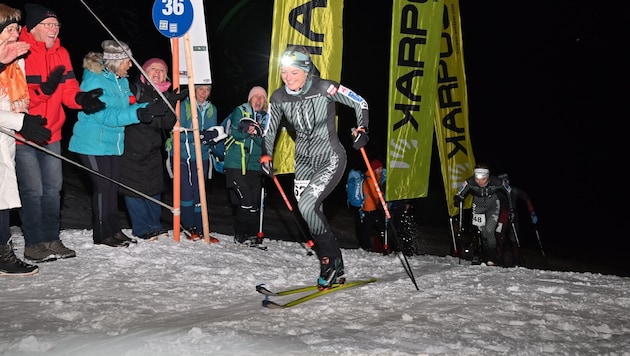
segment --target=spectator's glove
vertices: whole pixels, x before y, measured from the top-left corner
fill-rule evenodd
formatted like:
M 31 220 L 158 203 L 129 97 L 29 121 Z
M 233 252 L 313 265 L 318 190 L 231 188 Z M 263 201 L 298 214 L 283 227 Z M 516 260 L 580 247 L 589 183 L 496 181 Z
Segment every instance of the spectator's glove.
M 47 95 L 51 95 L 57 88 L 62 79 L 65 70 L 65 66 L 61 65 L 55 68 L 51 73 L 49 73 L 47 81 L 41 84 L 40 88 L 43 94 Z
M 262 130 L 259 124 L 253 120 L 248 118 L 244 118 L 239 121 L 238 131 L 245 133 L 247 133 L 255 137 L 260 137 L 262 134 Z M 251 127 L 255 128 L 254 129 L 253 133 L 249 132 Z
M 159 98 L 156 98 L 146 107 L 137 110 L 138 120 L 143 123 L 148 124 L 152 122 L 154 118 L 162 117 L 166 115 L 171 112 L 165 102 Z
M 85 92 L 78 92 L 75 97 L 75 101 L 82 106 L 82 111 L 87 114 L 91 114 L 99 111 L 105 108 L 106 104 L 97 98 L 103 94 L 103 88 L 98 88 Z
M 531 212 L 531 220 L 533 224 L 537 224 L 538 219 L 535 213 L 536 212 Z
M 273 173 L 272 158 L 268 155 L 262 155 L 260 159 L 262 173 L 270 177 L 273 177 L 274 171 Z
M 200 139 L 202 144 L 209 145 L 215 145 L 226 138 L 228 136 L 225 132 L 223 126 L 213 126 L 200 133 Z
M 367 134 L 367 128 L 360 126 L 362 127 L 354 128 L 352 130 L 353 141 L 352 145 L 355 150 L 359 150 L 367 145 L 368 141 L 369 143 L 369 138 Z
M 188 97 L 189 92 L 190 91 L 186 88 L 182 90 L 178 90 L 178 92 L 172 91 L 167 92 L 166 95 L 165 95 L 169 102 L 174 109 L 177 102 L 178 101 L 180 101 Z
M 43 118 L 39 115 L 34 116 L 25 113 L 24 115 L 22 128 L 19 132 L 28 140 L 32 141 L 39 144 L 45 144 L 50 140 L 51 136 L 51 131 L 47 128 L 45 126 L 47 122 L 47 119 Z
M 466 198 L 459 194 L 456 194 L 454 197 L 454 205 L 457 207 L 459 207 L 459 204 L 464 202 L 465 199 Z
M 137 110 L 137 115 L 140 122 L 146 124 L 150 124 L 153 120 L 154 116 L 151 113 L 147 108 L 141 108 Z

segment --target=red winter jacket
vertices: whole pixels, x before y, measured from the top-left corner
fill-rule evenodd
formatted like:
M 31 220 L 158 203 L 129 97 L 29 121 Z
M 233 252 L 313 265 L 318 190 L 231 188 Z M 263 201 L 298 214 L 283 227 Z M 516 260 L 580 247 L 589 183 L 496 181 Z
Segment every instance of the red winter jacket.
M 30 50 L 25 60 L 25 72 L 30 96 L 29 115 L 40 115 L 48 120 L 46 127 L 51 130 L 52 136 L 49 144 L 61 140 L 62 130 L 66 117 L 63 106 L 73 109 L 82 109 L 75 99 L 76 94 L 80 92 L 79 85 L 74 73 L 68 51 L 61 45 L 58 37 L 53 46 L 48 50 L 44 42 L 37 41 L 32 34 L 23 27 L 18 40 L 27 42 L 31 45 Z M 48 74 L 59 65 L 65 65 L 65 71 L 58 87 L 51 95 L 46 95 L 41 92 L 40 85 L 48 79 Z

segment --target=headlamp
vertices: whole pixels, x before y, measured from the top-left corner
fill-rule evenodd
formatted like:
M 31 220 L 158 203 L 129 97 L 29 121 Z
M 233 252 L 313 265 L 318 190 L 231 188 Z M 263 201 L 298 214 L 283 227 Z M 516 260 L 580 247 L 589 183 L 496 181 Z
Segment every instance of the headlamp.
M 300 52 L 294 51 L 285 51 L 281 57 L 280 62 L 281 66 L 292 66 L 297 67 L 306 71 L 309 72 L 311 63 L 309 56 Z
M 489 171 L 488 169 L 484 168 L 475 168 L 474 171 L 474 175 L 476 179 L 483 179 L 488 177 L 490 172 Z

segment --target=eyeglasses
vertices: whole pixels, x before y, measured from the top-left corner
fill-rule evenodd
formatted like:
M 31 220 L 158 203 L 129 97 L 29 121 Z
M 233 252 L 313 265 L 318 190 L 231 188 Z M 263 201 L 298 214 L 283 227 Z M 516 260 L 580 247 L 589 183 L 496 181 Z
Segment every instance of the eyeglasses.
M 6 27 L 3 29 L 6 30 L 8 34 L 15 33 L 16 33 L 20 31 L 21 30 L 21 26 L 19 25 L 16 26 Z
M 46 23 L 40 22 L 42 23 L 38 23 L 43 26 L 47 29 L 57 28 L 61 28 L 61 23 Z

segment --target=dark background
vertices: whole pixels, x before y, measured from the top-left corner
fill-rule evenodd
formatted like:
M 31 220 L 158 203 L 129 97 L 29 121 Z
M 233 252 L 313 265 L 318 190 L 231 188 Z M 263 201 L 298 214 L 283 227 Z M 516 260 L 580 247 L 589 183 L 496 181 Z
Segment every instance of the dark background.
M 628 211 L 623 179 L 619 171 L 627 158 L 623 156 L 622 121 L 627 115 L 623 95 L 627 77 L 623 52 L 628 33 L 629 5 L 583 1 L 525 2 L 506 3 L 497 1 L 464 1 L 460 2 L 469 109 L 470 136 L 476 161 L 489 164 L 493 174 L 509 172 L 512 184 L 525 190 L 532 200 L 539 218 L 538 229 L 547 254 L 601 261 L 630 269 L 626 256 L 630 245 L 624 217 Z M 269 0 L 207 1 L 205 7 L 213 77 L 212 99 L 222 119 L 237 105 L 245 101 L 249 89 L 254 85 L 267 86 L 273 1 Z M 344 50 L 341 82 L 364 96 L 370 105 L 370 155 L 385 160 L 389 72 L 389 56 L 392 1 L 370 2 L 346 0 L 344 7 Z M 138 63 L 155 56 L 170 60 L 170 42 L 155 29 L 151 17 L 152 1 L 91 0 L 87 1 L 39 1 L 58 13 L 63 26 L 59 37 L 71 55 L 75 72 L 80 79 L 82 58 L 89 50 L 99 51 L 101 41 L 112 37 L 87 9 L 84 2 L 118 39 L 128 43 Z M 447 228 L 448 216 L 437 150 L 434 146 L 428 197 L 415 201 L 421 225 Z M 340 108 L 340 139 L 349 147 L 349 131 L 354 122 L 353 113 Z M 524 222 L 522 244 L 537 245 L 532 225 Z M 361 155 L 349 148 L 349 167 L 363 167 Z M 331 200 L 342 204 L 344 188 L 341 183 Z M 70 111 L 66 130 L 70 131 L 76 115 Z M 22 8 L 22 1 L 6 1 L 9 5 Z M 131 76 L 139 74 L 132 68 Z

